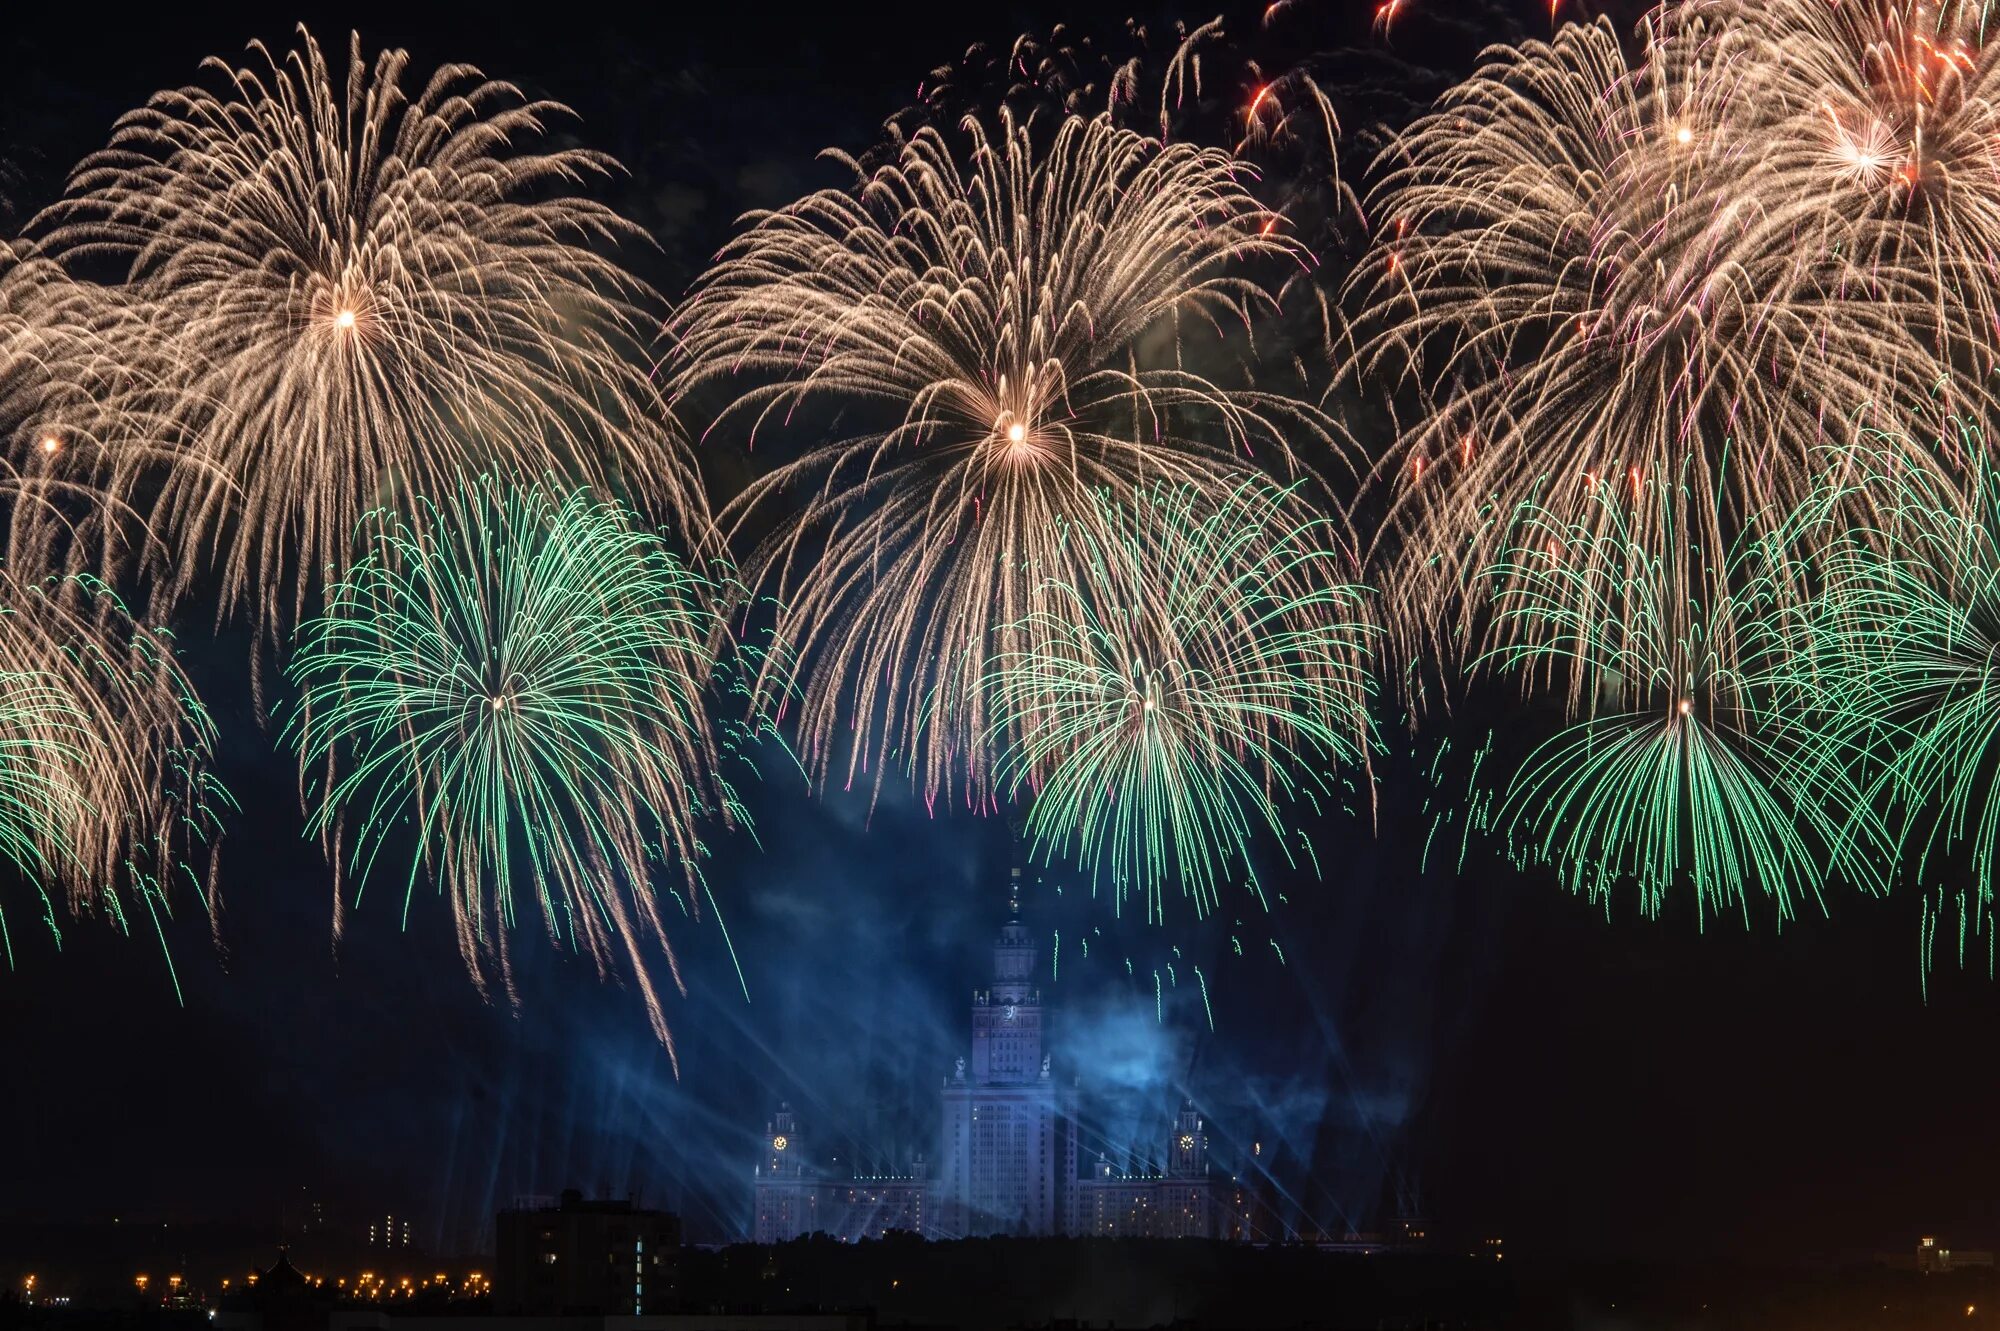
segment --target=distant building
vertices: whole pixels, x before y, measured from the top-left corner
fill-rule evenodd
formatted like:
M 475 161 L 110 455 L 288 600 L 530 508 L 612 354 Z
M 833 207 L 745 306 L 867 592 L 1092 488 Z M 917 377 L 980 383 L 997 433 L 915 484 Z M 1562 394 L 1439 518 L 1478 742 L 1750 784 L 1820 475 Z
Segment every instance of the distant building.
M 1166 1172 L 1159 1174 L 1118 1173 L 1101 1158 L 1094 1174 L 1075 1185 L 1077 1222 L 1071 1231 L 1081 1235 L 1126 1238 L 1239 1238 L 1229 1219 L 1238 1207 L 1231 1181 L 1212 1178 L 1207 1167 L 1207 1138 L 1201 1118 L 1190 1103 L 1180 1111 L 1168 1149 Z
M 672 1305 L 681 1233 L 677 1215 L 639 1208 L 629 1200 L 585 1200 L 579 1191 L 568 1190 L 554 1206 L 500 1211 L 496 1218 L 496 1262 L 493 1285 L 493 1306 L 499 1313 L 563 1315 L 600 1314 L 643 1315 Z
M 934 1175 L 920 1156 L 905 1175 L 847 1176 L 819 1167 L 788 1104 L 765 1125 L 762 1159 L 755 1172 L 753 1238 L 760 1243 L 776 1243 L 821 1232 L 850 1242 L 900 1229 L 932 1238 L 1055 1234 L 1252 1239 L 1264 1237 L 1252 1219 L 1263 1214 L 1248 1188 L 1234 1179 L 1210 1176 L 1205 1126 L 1191 1104 L 1182 1110 L 1168 1145 L 1166 1172 L 1157 1175 L 1120 1173 L 1102 1161 L 1086 1177 L 1079 1168 L 1075 1086 L 1057 1083 L 1044 1042 L 1044 1010 L 1033 980 L 1038 952 L 1020 911 L 1020 871 L 1014 870 L 1005 919 L 994 945 L 991 984 L 972 995 L 970 1060 L 960 1057 L 942 1085 L 939 1165 Z
M 774 1119 L 766 1125 L 764 1157 L 756 1172 L 753 1240 L 763 1245 L 819 1231 L 819 1182 L 815 1170 L 807 1163 L 805 1147 L 789 1104 L 782 1104 Z
M 1917 1269 L 1926 1274 L 1940 1274 L 1955 1270 L 1977 1268 L 1990 1269 L 1995 1267 L 1995 1255 L 1992 1251 L 1953 1249 L 1939 1244 L 1934 1236 L 1924 1236 L 1919 1240 L 1916 1256 Z
M 822 1177 L 810 1158 L 789 1105 L 783 1105 L 765 1130 L 764 1158 L 756 1174 L 753 1241 L 773 1244 L 813 1233 L 825 1233 L 845 1241 L 880 1238 L 891 1232 L 928 1233 L 934 1189 L 925 1160 L 918 1158 L 907 1175 L 854 1176 L 843 1179 Z
M 1031 985 L 1038 950 L 1020 916 L 1018 867 L 1010 887 L 1008 917 L 993 948 L 994 968 L 991 988 L 973 994 L 971 1013 L 971 1065 L 961 1058 L 942 1089 L 943 1131 L 937 1222 L 942 1234 L 957 1237 L 1004 1234 L 1049 1235 L 1060 1231 L 1058 1124 L 1069 1116 L 1060 1111 L 1049 1058 L 1043 1053 L 1041 993 Z
M 377 1219 L 371 1219 L 367 1226 L 367 1244 L 371 1249 L 406 1250 L 411 1247 L 411 1221 L 406 1217 L 399 1218 L 389 1213 Z

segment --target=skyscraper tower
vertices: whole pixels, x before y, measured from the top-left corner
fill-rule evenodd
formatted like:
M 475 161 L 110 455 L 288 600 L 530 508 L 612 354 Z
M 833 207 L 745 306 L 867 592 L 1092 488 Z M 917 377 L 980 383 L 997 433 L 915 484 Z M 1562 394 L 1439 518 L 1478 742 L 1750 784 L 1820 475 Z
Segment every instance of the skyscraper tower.
M 1153 1222 L 1154 1232 L 1161 1237 L 1213 1237 L 1223 1217 L 1207 1172 L 1207 1138 L 1201 1117 L 1190 1101 L 1179 1112 L 1169 1144 L 1167 1172 L 1159 1187 L 1159 1208 Z
M 1200 1115 L 1191 1102 L 1186 1102 L 1177 1117 L 1173 1136 L 1169 1144 L 1168 1176 L 1175 1178 L 1197 1178 L 1207 1174 L 1207 1138 Z
M 763 1159 L 758 1166 L 753 1237 L 759 1243 L 778 1242 L 814 1231 L 820 1227 L 819 1190 L 814 1184 L 814 1172 L 807 1163 L 796 1120 L 788 1103 L 783 1105 L 765 1129 Z
M 943 1079 L 940 1166 L 933 1172 L 919 1156 L 905 1173 L 835 1171 L 817 1166 L 803 1147 L 799 1121 L 785 1104 L 765 1126 L 754 1176 L 755 1238 L 761 1243 L 778 1243 L 818 1232 L 851 1242 L 898 1232 L 948 1239 L 972 1236 L 1078 1234 L 1105 1237 L 1253 1238 L 1270 1232 L 1257 1206 L 1253 1178 L 1264 1178 L 1262 1146 L 1252 1144 L 1253 1182 L 1211 1175 L 1205 1122 L 1191 1101 L 1175 1117 L 1163 1171 L 1117 1169 L 1102 1157 L 1088 1178 L 1079 1175 L 1078 1082 L 1072 1069 L 1063 1084 L 1052 1076 L 1042 995 L 1036 985 L 1038 948 L 1023 916 L 1023 872 L 1016 866 L 1009 880 L 1001 924 L 992 944 L 989 985 L 971 995 L 971 1047 Z
M 1037 948 L 1020 916 L 1020 870 L 1016 868 L 1011 879 L 1006 917 L 993 948 L 993 986 L 983 995 L 975 995 L 972 1016 L 972 1081 L 978 1085 L 1003 1085 L 1030 1082 L 1040 1077 L 1042 1056 L 1042 1013 L 1039 991 L 1032 987 Z
M 973 993 L 971 1060 L 960 1059 L 943 1087 L 943 1141 L 941 1154 L 939 1228 L 944 1236 L 1056 1232 L 1058 1120 L 1056 1088 L 1044 1053 L 1041 996 L 1033 984 L 1037 948 L 1020 915 L 1021 871 L 1017 866 L 1011 876 L 1006 917 L 994 944 L 991 988 Z

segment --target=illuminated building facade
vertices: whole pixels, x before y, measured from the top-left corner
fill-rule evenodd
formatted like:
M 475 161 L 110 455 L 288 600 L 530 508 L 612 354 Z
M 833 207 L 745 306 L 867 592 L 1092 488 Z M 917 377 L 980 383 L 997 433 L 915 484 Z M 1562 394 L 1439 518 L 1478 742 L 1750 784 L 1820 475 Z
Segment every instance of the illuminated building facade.
M 1916 1257 L 1917 1270 L 1926 1274 L 1940 1274 L 1956 1270 L 1977 1268 L 1991 1270 L 1995 1265 L 1995 1256 L 1991 1251 L 1954 1249 L 1940 1243 L 1932 1236 L 1924 1236 L 1919 1241 Z
M 753 1238 L 756 1243 L 771 1243 L 820 1231 L 818 1185 L 805 1161 L 805 1148 L 789 1105 L 782 1105 L 772 1121 L 766 1125 L 763 1157 L 756 1174 Z
M 1243 1205 L 1232 1182 L 1209 1176 L 1208 1139 L 1198 1112 L 1184 1107 L 1168 1145 L 1166 1170 L 1158 1175 L 1121 1174 L 1102 1163 L 1088 1178 L 1079 1175 L 1075 1088 L 1057 1083 L 1045 1045 L 1044 1009 L 1034 979 L 1038 950 L 1020 915 L 1020 873 L 1014 871 L 1005 920 L 994 945 L 990 986 L 972 994 L 970 1058 L 959 1058 L 942 1085 L 939 1165 L 934 1175 L 920 1157 L 906 1176 L 833 1176 L 817 1168 L 788 1105 L 765 1126 L 762 1157 L 755 1171 L 753 1237 L 758 1243 L 776 1243 L 820 1232 L 849 1242 L 900 1230 L 935 1238 L 1076 1235 L 1249 1238 L 1252 1230 L 1236 1216 Z
M 920 1157 L 907 1175 L 854 1176 L 840 1179 L 822 1177 L 810 1160 L 793 1111 L 785 1104 L 765 1127 L 763 1157 L 756 1172 L 753 1241 L 771 1244 L 821 1232 L 846 1241 L 883 1237 L 890 1232 L 930 1233 L 934 1186 L 925 1163 Z
M 1185 1105 L 1178 1116 L 1168 1146 L 1166 1170 L 1162 1173 L 1119 1173 L 1100 1157 L 1093 1174 L 1074 1183 L 1070 1232 L 1080 1235 L 1125 1238 L 1248 1238 L 1243 1226 L 1234 1223 L 1240 1203 L 1230 1182 L 1210 1176 L 1207 1161 L 1208 1140 L 1201 1117 L 1191 1105 Z
M 1049 1058 L 1043 1051 L 1043 1016 L 1040 994 L 1032 985 L 1037 949 L 1020 916 L 1018 867 L 1010 887 L 1008 917 L 994 946 L 992 987 L 973 994 L 971 1013 L 971 1061 L 960 1058 L 942 1090 L 943 1123 L 938 1218 L 939 1234 L 958 1237 L 1004 1234 L 1047 1235 L 1059 1232 L 1059 1137 L 1073 1116 L 1060 1111 Z

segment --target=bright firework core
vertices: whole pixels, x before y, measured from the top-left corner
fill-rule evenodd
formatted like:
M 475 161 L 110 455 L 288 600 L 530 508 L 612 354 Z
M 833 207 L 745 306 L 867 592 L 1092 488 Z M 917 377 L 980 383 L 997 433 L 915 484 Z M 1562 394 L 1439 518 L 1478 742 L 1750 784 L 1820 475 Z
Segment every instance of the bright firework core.
M 356 321 L 356 313 L 351 309 L 341 309 L 334 319 L 335 326 L 343 330 L 348 330 L 354 328 Z
M 1001 417 L 1008 422 L 999 434 L 1005 441 L 1002 449 L 1003 457 L 1009 462 L 1019 465 L 1026 465 L 1039 460 L 1046 452 L 1044 441 L 1033 434 L 1030 426 L 1022 419 L 1014 417 L 1010 413 Z

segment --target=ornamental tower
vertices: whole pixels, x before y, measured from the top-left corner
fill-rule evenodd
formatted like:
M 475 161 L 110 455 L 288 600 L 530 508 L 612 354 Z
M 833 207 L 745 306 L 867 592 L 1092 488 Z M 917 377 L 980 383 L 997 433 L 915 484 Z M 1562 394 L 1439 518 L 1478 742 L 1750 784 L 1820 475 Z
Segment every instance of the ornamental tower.
M 943 1134 L 940 1177 L 939 1233 L 944 1237 L 1001 1234 L 1056 1234 L 1058 1118 L 1056 1090 L 1043 1049 L 1040 995 L 1033 985 L 1037 949 L 1021 915 L 1019 867 L 1011 876 L 1005 918 L 994 944 L 991 986 L 972 995 L 970 1067 L 960 1058 L 943 1087 Z
M 765 1129 L 763 1154 L 755 1176 L 753 1238 L 760 1243 L 779 1243 L 822 1229 L 819 1188 L 804 1159 L 795 1118 L 788 1104 L 783 1104 Z
M 1170 1138 L 1166 1176 L 1159 1184 L 1157 1210 L 1152 1219 L 1152 1232 L 1159 1237 L 1216 1237 L 1222 1208 L 1218 1206 L 1215 1187 L 1207 1175 L 1207 1139 L 1201 1117 L 1190 1102 L 1184 1102 Z
M 1037 948 L 1020 916 L 1020 869 L 1014 869 L 1011 877 L 1006 917 L 993 948 L 993 986 L 984 993 L 974 993 L 972 1010 L 972 1081 L 978 1085 L 1016 1085 L 1032 1083 L 1042 1077 L 1042 1011 L 1039 991 L 1032 987 Z
M 781 1103 L 779 1110 L 767 1125 L 765 1136 L 765 1175 L 772 1178 L 802 1177 L 804 1173 L 795 1118 L 787 1103 Z
M 1169 1151 L 1168 1176 L 1175 1178 L 1192 1178 L 1205 1176 L 1207 1172 L 1206 1158 L 1207 1140 L 1200 1115 L 1189 1102 L 1185 1102 L 1177 1118 Z

